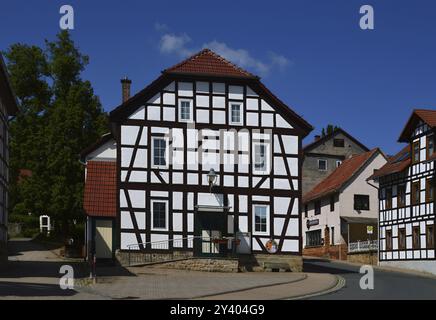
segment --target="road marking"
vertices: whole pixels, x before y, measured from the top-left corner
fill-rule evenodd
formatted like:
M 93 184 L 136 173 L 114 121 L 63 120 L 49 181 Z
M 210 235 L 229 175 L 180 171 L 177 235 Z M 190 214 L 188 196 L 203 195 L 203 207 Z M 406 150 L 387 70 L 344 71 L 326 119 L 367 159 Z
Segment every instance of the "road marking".
M 338 279 L 337 280 L 336 284 L 332 288 L 316 293 L 306 295 L 295 297 L 284 299 L 282 300 L 298 300 L 307 299 L 313 297 L 320 296 L 335 292 L 341 290 L 346 284 L 346 279 L 340 276 L 336 275 L 334 276 Z

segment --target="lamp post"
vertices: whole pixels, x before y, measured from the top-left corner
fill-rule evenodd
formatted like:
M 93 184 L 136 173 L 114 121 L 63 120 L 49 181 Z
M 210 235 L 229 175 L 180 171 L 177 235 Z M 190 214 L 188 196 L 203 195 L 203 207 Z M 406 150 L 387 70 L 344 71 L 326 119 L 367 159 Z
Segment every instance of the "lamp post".
M 210 188 L 210 192 L 212 192 L 212 189 L 217 179 L 217 175 L 213 168 L 211 168 L 208 174 L 207 174 L 209 186 Z

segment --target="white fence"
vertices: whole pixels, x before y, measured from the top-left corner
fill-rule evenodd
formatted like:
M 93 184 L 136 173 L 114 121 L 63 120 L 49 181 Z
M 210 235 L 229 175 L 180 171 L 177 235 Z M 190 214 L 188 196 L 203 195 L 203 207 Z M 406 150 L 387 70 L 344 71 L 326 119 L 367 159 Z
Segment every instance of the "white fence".
M 374 240 L 370 241 L 360 241 L 352 243 L 349 243 L 348 247 L 348 251 L 349 253 L 358 252 L 373 251 L 377 251 L 378 249 L 378 240 Z

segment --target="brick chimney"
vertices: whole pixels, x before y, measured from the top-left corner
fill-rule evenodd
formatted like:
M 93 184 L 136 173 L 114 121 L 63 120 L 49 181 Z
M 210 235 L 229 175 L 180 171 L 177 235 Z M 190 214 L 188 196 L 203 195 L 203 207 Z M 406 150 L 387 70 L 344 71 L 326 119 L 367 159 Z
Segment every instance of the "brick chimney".
M 316 141 L 320 140 L 321 136 L 319 135 L 315 135 L 314 137 L 314 141 Z
M 121 79 L 122 89 L 122 101 L 123 103 L 127 101 L 130 97 L 130 89 L 132 81 L 131 80 L 127 78 L 127 75 L 125 78 Z

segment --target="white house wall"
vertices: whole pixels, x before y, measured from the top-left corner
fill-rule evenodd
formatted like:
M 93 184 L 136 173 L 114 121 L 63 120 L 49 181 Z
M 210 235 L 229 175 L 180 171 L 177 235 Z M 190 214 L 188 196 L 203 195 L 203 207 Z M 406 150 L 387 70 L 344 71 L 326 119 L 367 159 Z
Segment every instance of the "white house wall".
M 250 87 L 216 82 L 192 81 L 177 81 L 171 83 L 148 99 L 119 126 L 120 201 L 121 249 L 127 249 L 129 245 L 165 239 L 173 241 L 173 249 L 192 249 L 192 241 L 180 240 L 193 235 L 195 206 L 202 203 L 214 203 L 210 197 L 207 175 L 212 167 L 218 175 L 216 184 L 222 188 L 223 199 L 229 207 L 227 233 L 231 235 L 240 232 L 252 232 L 251 245 L 254 252 L 265 252 L 265 241 L 275 238 L 282 253 L 300 253 L 299 178 L 300 157 L 299 152 L 301 141 L 292 124 L 286 121 L 283 115 Z M 150 229 L 150 214 L 151 202 L 156 199 L 168 201 L 168 231 L 155 231 Z M 151 167 L 152 153 L 152 137 L 164 137 L 168 142 L 168 167 L 159 169 Z M 253 173 L 252 157 L 253 145 L 258 142 L 267 143 L 269 152 L 268 164 L 271 170 L 266 174 Z M 267 205 L 270 216 L 268 224 L 269 233 L 264 235 L 253 235 L 253 208 L 255 204 Z M 179 121 L 179 100 L 188 100 L 192 102 L 192 124 Z M 242 124 L 230 124 L 229 106 L 232 102 L 241 104 Z
M 87 156 L 87 161 L 94 160 L 98 161 L 111 160 L 115 160 L 116 158 L 116 152 L 117 148 L 115 140 L 110 140 L 92 152 L 88 155 Z
M 341 194 L 339 204 L 341 216 L 350 217 L 373 218 L 378 218 L 378 205 L 379 207 L 378 198 L 378 183 L 371 182 L 372 186 L 366 181 L 374 172 L 374 170 L 380 169 L 387 162 L 383 155 L 379 154 L 372 160 L 358 176 L 349 183 Z M 369 210 L 362 210 L 358 211 L 354 209 L 354 195 L 369 195 Z
M 311 202 L 307 205 L 308 209 L 307 219 L 305 215 L 304 205 L 302 210 L 304 218 L 303 219 L 303 246 L 306 246 L 306 232 L 311 231 L 317 230 L 321 230 L 321 238 L 325 240 L 325 229 L 327 225 L 330 231 L 330 239 L 332 239 L 331 227 L 334 227 L 334 233 L 333 237 L 335 246 L 337 244 L 347 243 L 346 241 L 342 236 L 340 230 L 340 207 L 338 201 L 339 197 L 336 193 L 335 198 L 335 204 L 333 212 L 330 209 L 330 197 L 320 199 L 321 203 L 321 213 L 315 216 L 314 203 L 315 202 Z M 319 220 L 318 224 L 313 226 L 307 227 L 307 223 L 308 219 L 310 221 L 315 220 Z

